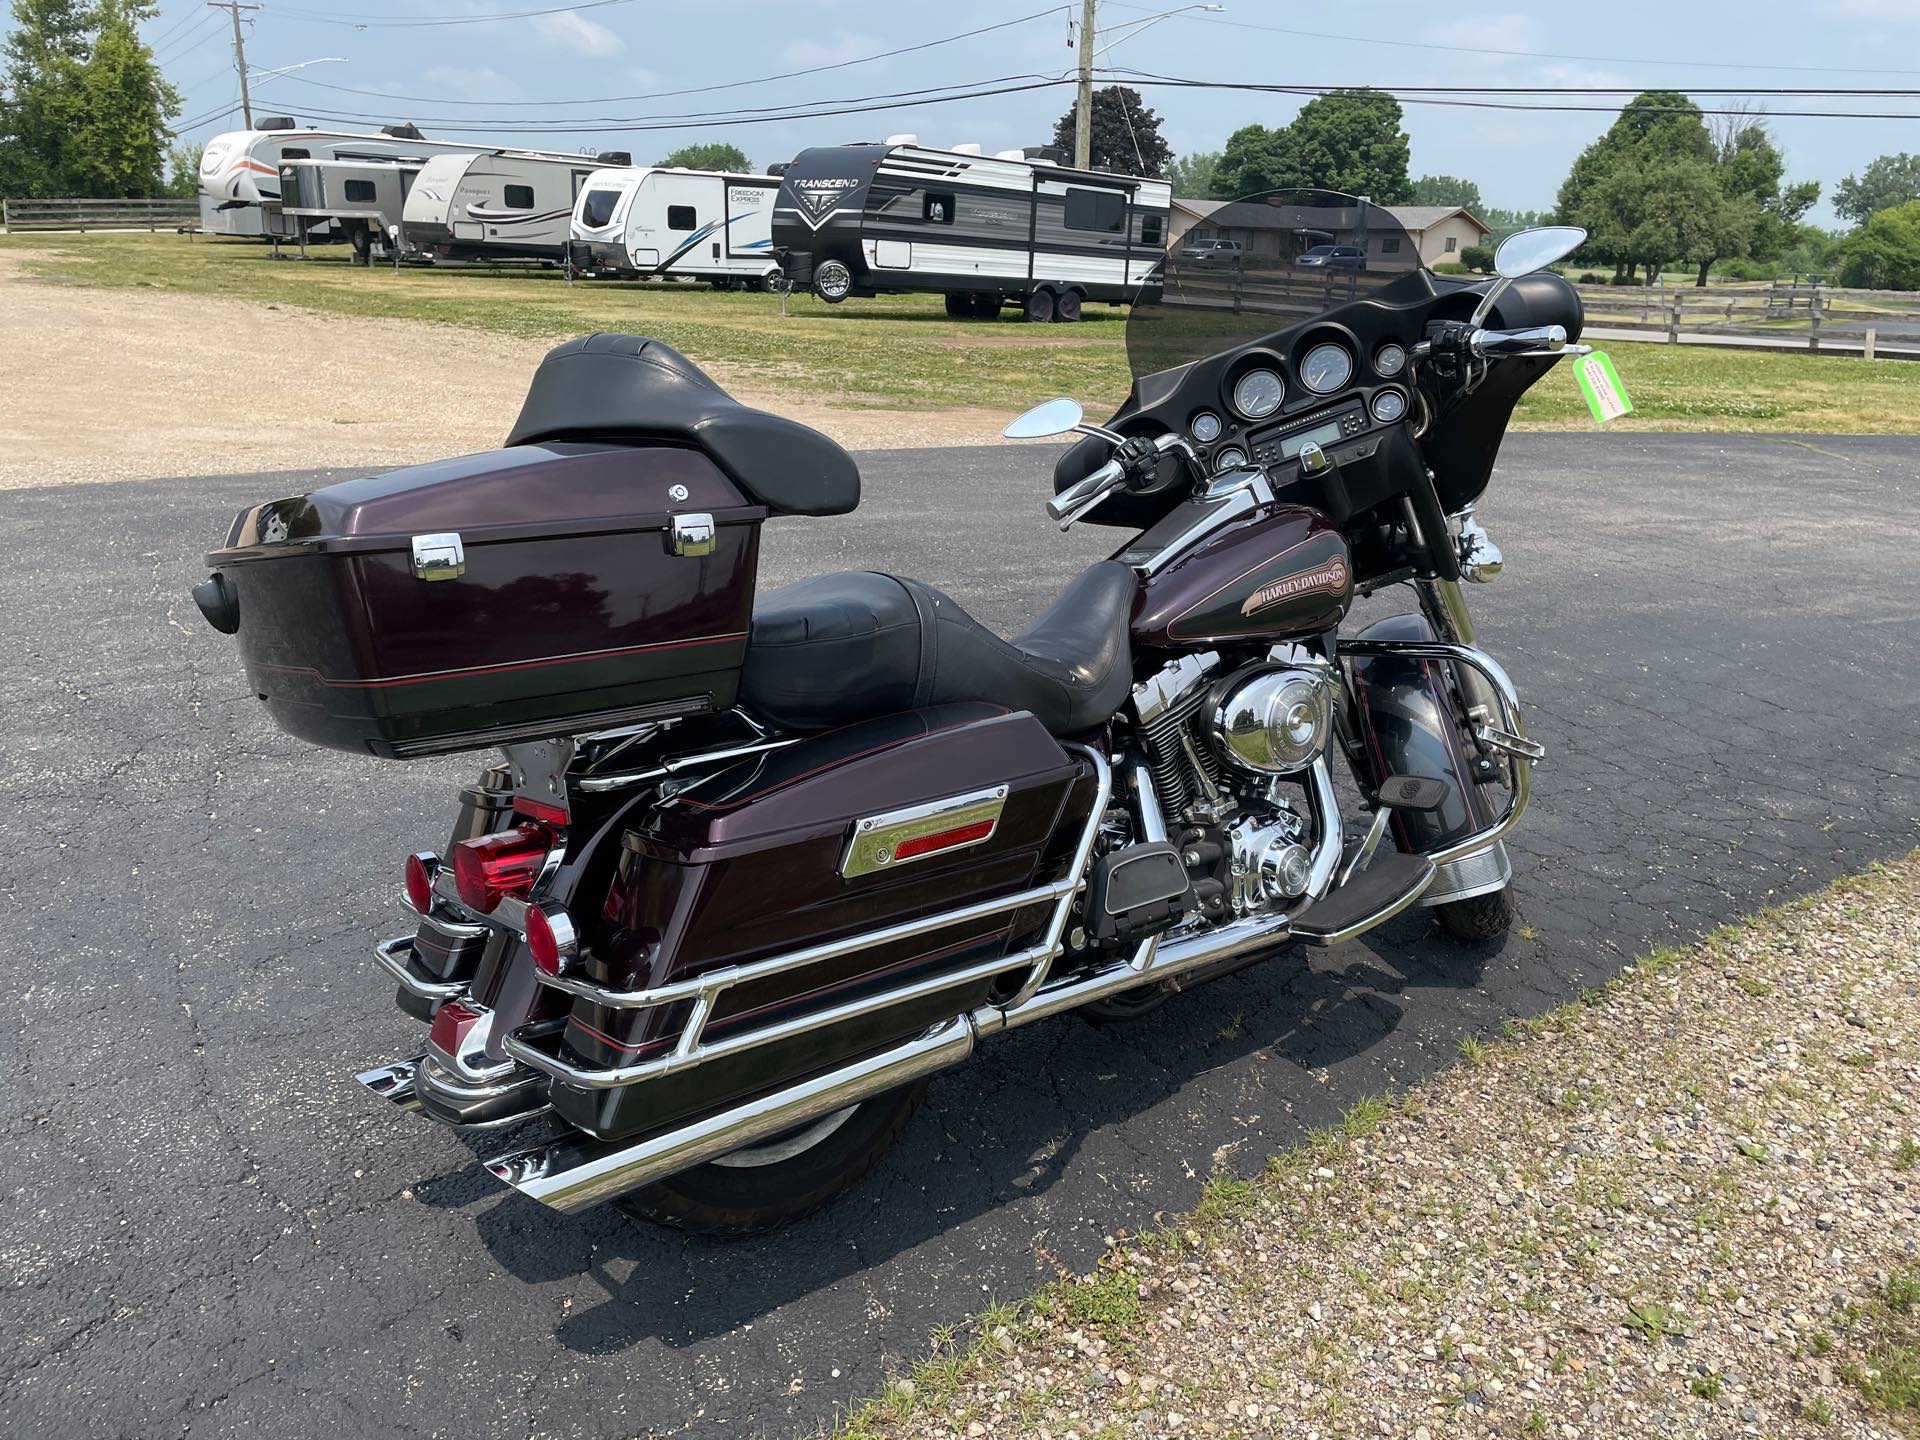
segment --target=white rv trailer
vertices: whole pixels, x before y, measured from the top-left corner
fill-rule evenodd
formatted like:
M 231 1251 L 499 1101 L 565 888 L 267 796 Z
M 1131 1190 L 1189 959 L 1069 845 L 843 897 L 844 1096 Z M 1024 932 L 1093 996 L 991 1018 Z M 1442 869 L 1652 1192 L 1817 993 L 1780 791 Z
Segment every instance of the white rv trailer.
M 262 119 L 259 129 L 219 134 L 209 141 L 202 156 L 199 181 L 203 232 L 217 235 L 294 238 L 298 227 L 281 212 L 280 167 L 286 161 L 321 160 L 418 161 L 440 154 L 467 154 L 481 148 L 471 143 L 427 140 L 411 125 L 390 126 L 377 134 L 294 128 L 291 118 Z
M 885 143 L 816 148 L 801 152 L 783 174 L 773 220 L 774 248 L 790 278 L 834 304 L 851 296 L 912 291 L 943 291 L 950 315 L 992 317 L 1009 301 L 1021 304 L 1028 320 L 1078 320 L 1083 300 L 1129 301 L 1143 284 L 1156 282 L 1164 259 L 1171 196 L 1169 182 L 1066 167 L 1048 150 L 1004 151 L 989 158 L 973 145 L 941 150 L 919 146 L 913 136 L 894 136 Z
M 579 269 L 623 277 L 704 279 L 726 288 L 743 284 L 764 286 L 780 272 L 772 256 L 771 213 L 780 182 L 774 177 L 658 167 L 597 169 L 585 181 L 572 215 L 570 261 Z
M 603 167 L 625 166 L 631 158 L 625 154 L 575 155 L 498 147 L 471 154 L 437 156 L 427 162 L 409 190 L 403 213 L 403 236 L 409 255 L 425 260 L 530 259 L 560 262 L 567 253 L 574 207 L 589 177 Z
M 280 213 L 294 221 L 297 236 L 304 240 L 326 226 L 341 231 L 352 244 L 355 263 L 363 264 L 374 258 L 383 258 L 398 239 L 406 194 L 423 167 L 421 160 L 332 160 L 296 159 L 280 164 Z

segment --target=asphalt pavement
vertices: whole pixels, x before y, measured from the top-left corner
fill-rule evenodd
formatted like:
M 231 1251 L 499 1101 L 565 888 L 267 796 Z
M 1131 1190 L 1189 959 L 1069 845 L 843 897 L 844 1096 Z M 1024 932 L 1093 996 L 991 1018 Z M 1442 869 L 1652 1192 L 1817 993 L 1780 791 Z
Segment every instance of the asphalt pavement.
M 1281 957 L 1185 996 L 1131 1026 L 1097 1030 L 1070 1018 L 992 1039 L 968 1067 L 943 1075 L 884 1170 L 830 1211 L 769 1240 L 693 1241 L 604 1211 L 564 1218 L 503 1190 L 474 1163 L 483 1150 L 360 1092 L 354 1071 L 417 1052 L 420 1036 L 369 963 L 374 942 L 405 929 L 396 900 L 405 853 L 440 841 L 471 759 L 396 764 L 317 751 L 278 734 L 247 692 L 229 640 L 204 626 L 186 593 L 237 507 L 311 486 L 304 474 L 71 486 L 0 494 L 0 818 L 12 996 L 0 1037 L 0 1434 L 27 1436 L 582 1436 L 794 1434 L 880 1386 L 888 1366 L 920 1355 L 929 1330 L 1096 1258 L 1105 1236 L 1191 1204 L 1216 1165 L 1246 1170 L 1366 1094 L 1411 1084 L 1456 1056 L 1461 1037 L 1555 1005 L 1654 946 L 1678 941 L 1920 842 L 1920 440 L 1516 435 L 1480 514 L 1509 558 L 1505 577 L 1470 593 L 1483 642 L 1509 666 L 1550 756 L 1513 844 L 1524 928 L 1476 950 L 1445 943 L 1418 911 L 1340 950 Z M 829 568 L 889 568 L 924 575 L 1003 628 L 1028 617 L 1115 536 L 1086 528 L 1060 538 L 1039 512 L 1046 451 L 1008 448 L 868 454 L 866 502 L 855 516 L 770 526 L 763 583 Z

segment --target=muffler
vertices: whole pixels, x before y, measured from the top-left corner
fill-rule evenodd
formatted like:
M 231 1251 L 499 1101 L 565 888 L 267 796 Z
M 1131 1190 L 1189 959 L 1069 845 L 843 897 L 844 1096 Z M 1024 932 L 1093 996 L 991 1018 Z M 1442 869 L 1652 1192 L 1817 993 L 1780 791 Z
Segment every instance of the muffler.
M 974 1049 L 974 1028 L 963 1015 L 907 1042 L 804 1081 L 637 1142 L 604 1142 L 578 1133 L 484 1162 L 493 1175 L 522 1193 L 558 1211 L 574 1213 L 750 1145 L 966 1060 Z

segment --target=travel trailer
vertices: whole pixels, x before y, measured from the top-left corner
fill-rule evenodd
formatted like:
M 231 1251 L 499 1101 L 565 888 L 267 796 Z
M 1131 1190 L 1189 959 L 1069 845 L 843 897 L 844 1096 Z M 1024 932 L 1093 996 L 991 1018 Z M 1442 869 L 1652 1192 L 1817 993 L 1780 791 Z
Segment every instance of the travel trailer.
M 219 235 L 296 239 L 300 228 L 281 209 L 280 173 L 283 163 L 309 160 L 424 161 L 438 154 L 472 154 L 478 147 L 471 143 L 428 140 L 412 125 L 393 125 L 375 133 L 296 129 L 290 117 L 263 118 L 256 129 L 217 135 L 204 147 L 199 180 L 203 233 Z M 310 235 L 330 227 L 308 226 Z
M 772 254 L 771 215 L 779 181 L 773 177 L 674 168 L 632 167 L 597 170 L 586 179 L 572 214 L 570 262 L 579 270 L 622 277 L 705 279 L 719 288 L 747 285 L 764 287 L 780 274 Z
M 989 158 L 969 144 L 945 151 L 918 146 L 913 136 L 894 136 L 885 143 L 808 149 L 800 153 L 784 173 L 773 216 L 773 247 L 789 278 L 834 304 L 854 296 L 917 291 L 944 292 L 949 315 L 993 317 L 1009 302 L 1019 304 L 1029 321 L 1078 320 L 1083 301 L 1126 301 L 1156 276 L 1164 259 L 1171 196 L 1168 182 L 1066 167 L 1051 150 L 1003 151 Z
M 296 236 L 303 240 L 325 226 L 341 232 L 352 244 L 355 264 L 385 257 L 398 242 L 405 198 L 425 162 L 418 160 L 329 160 L 300 159 L 283 162 L 280 169 L 281 214 L 294 220 Z
M 566 256 L 575 206 L 589 177 L 604 167 L 627 165 L 631 156 L 613 153 L 591 156 L 502 148 L 461 155 L 437 156 L 427 162 L 409 190 L 403 213 L 404 241 L 410 257 L 432 261 L 530 259 L 559 263 Z

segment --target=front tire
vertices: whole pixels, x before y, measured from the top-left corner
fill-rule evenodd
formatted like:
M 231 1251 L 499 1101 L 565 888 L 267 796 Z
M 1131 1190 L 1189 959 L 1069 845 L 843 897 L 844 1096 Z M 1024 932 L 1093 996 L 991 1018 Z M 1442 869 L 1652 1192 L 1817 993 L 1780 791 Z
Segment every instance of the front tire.
M 864 1178 L 891 1149 L 921 1103 L 929 1082 L 923 1079 L 852 1106 L 797 1129 L 619 1197 L 613 1203 L 635 1217 L 695 1234 L 719 1237 L 743 1237 L 771 1232 L 822 1208 Z
M 1432 908 L 1444 932 L 1460 943 L 1479 943 L 1496 939 L 1507 932 L 1516 916 L 1517 908 L 1513 887 L 1510 883 L 1501 889 L 1455 901 L 1445 902 Z

